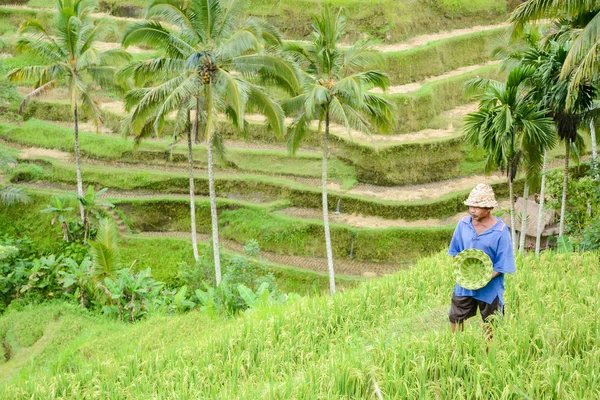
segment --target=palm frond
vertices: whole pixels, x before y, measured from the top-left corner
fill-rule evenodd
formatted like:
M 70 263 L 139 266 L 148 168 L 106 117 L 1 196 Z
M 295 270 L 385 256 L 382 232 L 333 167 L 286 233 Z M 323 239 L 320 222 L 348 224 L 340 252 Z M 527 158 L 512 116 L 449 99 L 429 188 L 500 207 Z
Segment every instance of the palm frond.
M 139 23 L 133 24 L 124 34 L 122 41 L 122 46 L 126 48 L 131 45 L 140 44 L 146 44 L 152 47 L 158 48 L 164 51 L 170 57 L 184 59 L 186 55 L 195 50 L 192 46 L 166 29 L 158 21 L 146 21 Z
M 220 88 L 221 97 L 228 105 L 231 109 L 234 122 L 237 126 L 238 129 L 243 129 L 244 113 L 251 89 L 249 83 L 242 79 L 239 79 L 233 76 L 228 72 L 220 68 L 217 77 Z
M 27 203 L 31 201 L 31 199 L 28 195 L 23 188 L 12 186 L 7 186 L 3 187 L 0 187 L 0 203 L 7 205 L 12 205 L 18 203 Z
M 384 67 L 384 60 L 381 54 L 373 50 L 369 44 L 357 42 L 353 45 L 344 51 L 343 54 L 341 69 L 345 73 L 351 73 L 357 70 L 361 71 L 367 69 L 376 68 L 378 69 Z
M 25 110 L 30 99 L 38 96 L 42 95 L 50 90 L 57 85 L 58 81 L 56 80 L 52 80 L 40 86 L 25 96 L 22 101 L 19 107 L 19 114 L 22 114 Z
M 302 141 L 308 130 L 311 119 L 307 118 L 306 115 L 302 114 L 292 123 L 288 130 L 289 134 L 287 142 L 288 149 L 293 156 L 299 148 Z
M 218 38 L 219 33 L 223 31 L 224 27 L 223 24 L 228 22 L 228 19 L 221 19 L 223 15 L 223 10 L 221 7 L 221 0 L 197 0 L 190 3 L 191 10 L 194 14 L 195 29 L 202 38 L 204 43 L 209 43 L 213 40 Z M 218 21 L 222 21 L 220 25 Z
M 300 84 L 297 71 L 291 63 L 279 56 L 272 54 L 251 54 L 232 58 L 231 63 L 233 69 L 243 73 L 257 73 L 262 75 L 275 76 L 282 80 L 281 81 L 286 83 L 288 87 L 297 90 L 300 86 Z
M 384 97 L 373 93 L 363 93 L 362 106 L 362 112 L 370 122 L 372 125 L 376 126 L 379 132 L 390 132 L 394 129 L 396 121 L 395 110 L 395 105 Z
M 222 47 L 222 51 L 224 59 L 228 59 L 240 56 L 252 50 L 256 51 L 260 49 L 261 45 L 259 40 L 254 33 L 249 30 L 242 29 L 235 32 L 234 34 L 227 38 Z
M 195 33 L 196 37 L 196 41 L 201 39 L 197 34 L 193 21 L 183 7 L 182 9 L 182 2 L 177 0 L 155 0 L 150 3 L 146 15 L 146 19 L 156 18 L 160 19 L 171 25 L 179 27 L 184 30 L 191 33 Z
M 282 108 L 286 115 L 291 115 L 296 113 L 302 110 L 305 102 L 305 94 L 301 94 L 294 97 L 283 102 Z
M 110 277 L 114 275 L 117 264 L 116 256 L 117 244 L 117 231 L 112 222 L 108 219 L 102 219 L 99 223 L 95 240 L 89 242 L 91 246 L 90 251 L 95 278 L 101 280 L 106 277 Z
M 250 84 L 249 87 L 250 91 L 249 93 L 248 104 L 254 107 L 267 118 L 267 122 L 271 129 L 275 132 L 277 136 L 281 137 L 285 135 L 286 129 L 284 119 L 284 112 L 280 104 L 276 101 L 266 92 L 260 87 Z
M 20 36 L 17 41 L 16 48 L 18 52 L 26 52 L 42 59 L 47 63 L 55 63 L 63 59 L 66 55 L 64 49 L 56 43 L 46 41 L 38 36 Z

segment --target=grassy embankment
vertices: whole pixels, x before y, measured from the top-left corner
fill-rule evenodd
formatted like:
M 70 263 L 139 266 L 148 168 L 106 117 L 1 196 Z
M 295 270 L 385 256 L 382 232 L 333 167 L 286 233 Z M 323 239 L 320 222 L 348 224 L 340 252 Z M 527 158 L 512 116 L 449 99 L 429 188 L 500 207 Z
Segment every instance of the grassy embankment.
M 12 359 L 0 365 L 4 382 L 0 389 L 0 396 L 8 398 L 126 398 L 169 397 L 176 393 L 182 397 L 223 399 L 282 398 L 375 398 L 374 381 L 380 388 L 385 398 L 459 398 L 490 399 L 537 398 L 588 399 L 600 397 L 600 298 L 597 294 L 600 271 L 597 254 L 566 254 L 546 253 L 539 260 L 529 256 L 519 260 L 516 275 L 507 277 L 507 313 L 495 330 L 487 355 L 485 337 L 476 317 L 459 336 L 449 333 L 446 317 L 452 285 L 450 261 L 444 254 L 421 260 L 413 269 L 366 283 L 337 295 L 301 299 L 291 304 L 263 309 L 226 321 L 212 319 L 200 312 L 171 317 L 155 316 L 135 325 L 126 325 L 91 316 L 72 306 L 57 304 L 32 307 L 8 313 L 0 318 L 0 336 L 11 352 Z
M 309 0 L 283 0 L 276 2 L 265 0 L 255 0 L 248 3 L 248 14 L 265 18 L 280 29 L 288 38 L 302 38 L 310 33 L 310 14 L 317 13 L 324 4 L 330 4 L 335 7 L 342 7 L 346 10 L 347 20 L 347 34 L 344 40 L 351 41 L 361 38 L 367 38 L 378 41 L 395 42 L 426 33 L 500 22 L 506 18 L 509 11 L 518 4 L 518 0 L 429 0 L 419 3 L 418 8 L 409 0 L 371 0 L 367 2 L 359 0 L 331 0 L 327 1 Z M 117 16 L 132 17 L 141 17 L 148 2 L 144 0 L 100 0 L 99 5 L 101 10 Z M 31 0 L 26 4 L 31 7 L 46 8 L 50 6 L 46 0 Z

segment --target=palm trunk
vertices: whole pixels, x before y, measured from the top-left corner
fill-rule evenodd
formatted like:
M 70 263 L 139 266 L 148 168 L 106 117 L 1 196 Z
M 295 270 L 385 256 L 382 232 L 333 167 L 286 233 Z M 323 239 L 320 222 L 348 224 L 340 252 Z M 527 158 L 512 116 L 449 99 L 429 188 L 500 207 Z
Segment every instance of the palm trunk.
M 74 123 L 75 152 L 76 160 L 76 171 L 77 189 L 77 193 L 79 198 L 83 197 L 83 188 L 81 168 L 80 161 L 80 149 L 78 131 L 78 118 L 77 105 L 75 104 L 73 109 Z M 84 207 L 80 200 L 79 202 L 80 212 L 80 216 L 83 224 L 85 222 L 85 216 Z
M 328 215 L 327 174 L 328 143 L 329 127 L 329 112 L 327 109 L 326 114 L 325 132 L 323 145 L 322 168 L 322 198 L 323 216 L 325 236 L 326 248 L 328 263 L 328 267 L 330 287 L 330 294 L 335 295 L 335 279 L 330 232 L 329 226 Z
M 594 169 L 595 175 L 594 173 L 594 177 L 597 181 L 599 177 L 598 174 L 598 169 L 597 148 L 596 135 L 594 122 L 592 120 L 590 123 L 590 132 L 592 144 L 592 165 Z
M 189 174 L 189 183 L 190 205 L 191 231 L 191 236 L 193 249 L 193 253 L 195 261 L 198 262 L 199 258 L 197 243 L 196 216 L 195 213 L 195 201 L 194 197 L 195 193 L 194 174 L 193 172 L 194 166 L 193 157 L 192 138 L 192 134 L 190 130 L 191 129 L 187 129 L 188 154 Z
M 195 113 L 194 128 L 195 132 L 194 133 L 194 142 L 196 143 L 200 143 L 199 136 L 199 130 L 200 132 L 199 125 L 199 117 L 200 105 L 200 101 L 199 97 L 196 97 Z
M 209 190 L 211 216 L 212 232 L 213 252 L 215 268 L 216 285 L 218 286 L 221 281 L 221 273 L 219 247 L 218 230 L 218 219 L 216 203 L 216 195 L 214 177 L 213 146 L 212 119 L 212 84 L 208 84 L 206 96 L 207 101 L 206 130 L 208 161 L 208 168 Z
M 536 242 L 535 253 L 537 257 L 540 253 L 541 237 L 542 229 L 543 225 L 544 211 L 544 202 L 546 178 L 547 158 L 547 149 L 544 154 L 543 166 L 540 193 L 540 197 L 538 215 L 538 223 L 536 235 Z
M 568 186 L 568 173 L 569 167 L 570 145 L 570 140 L 567 138 L 565 138 L 565 161 L 563 183 L 563 188 L 561 209 L 559 229 L 559 237 L 564 236 L 565 219 L 567 198 Z
M 522 253 L 524 252 L 525 243 L 526 239 L 527 221 L 527 215 L 528 217 L 527 211 L 529 191 L 529 186 L 526 181 L 524 189 L 524 203 L 523 210 L 521 216 L 521 229 L 519 247 L 519 252 Z
M 512 173 L 509 169 L 508 178 L 509 191 L 510 203 L 510 208 L 511 230 L 511 234 L 513 249 L 513 254 L 515 254 L 517 249 L 516 234 L 515 226 L 516 226 L 515 218 L 514 203 L 514 195 L 512 177 Z

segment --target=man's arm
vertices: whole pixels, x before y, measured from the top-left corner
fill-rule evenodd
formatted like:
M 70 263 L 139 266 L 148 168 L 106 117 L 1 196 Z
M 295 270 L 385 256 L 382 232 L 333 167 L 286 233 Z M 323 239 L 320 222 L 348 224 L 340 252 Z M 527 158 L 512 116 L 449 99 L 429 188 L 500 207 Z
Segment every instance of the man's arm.
M 502 273 L 497 271 L 493 271 L 492 276 L 490 280 L 491 280 L 501 275 Z

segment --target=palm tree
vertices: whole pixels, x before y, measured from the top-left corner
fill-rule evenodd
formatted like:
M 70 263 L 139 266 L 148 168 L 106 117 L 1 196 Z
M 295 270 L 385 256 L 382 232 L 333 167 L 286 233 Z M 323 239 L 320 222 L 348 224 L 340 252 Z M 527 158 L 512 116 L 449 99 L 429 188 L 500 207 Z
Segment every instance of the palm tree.
M 53 214 L 54 216 L 51 222 L 52 226 L 53 225 L 58 222 L 61 226 L 63 234 L 63 240 L 68 243 L 69 239 L 69 229 L 67 215 L 74 207 L 68 207 L 69 199 L 65 197 L 53 196 L 52 200 L 53 204 L 47 205 L 45 209 L 44 209 L 39 212 L 44 213 Z
M 514 28 L 514 34 L 517 35 L 522 32 L 527 22 L 544 18 L 550 19 L 553 23 L 550 33 L 555 34 L 566 35 L 573 43 L 562 67 L 562 79 L 571 74 L 570 90 L 574 90 L 585 81 L 595 80 L 600 66 L 598 62 L 600 54 L 600 3 L 588 0 L 528 0 L 515 9 L 510 18 Z
M 11 205 L 17 203 L 27 203 L 31 200 L 30 198 L 23 188 L 10 185 L 4 185 L 0 184 L 0 204 Z M 0 171 L 8 171 L 17 164 L 17 159 L 4 149 L 0 149 Z
M 390 128 L 393 124 L 394 119 L 391 105 L 385 98 L 366 91 L 376 87 L 385 90 L 389 84 L 388 76 L 377 70 L 367 70 L 373 66 L 380 65 L 381 58 L 366 46 L 358 43 L 343 52 L 338 46 L 345 27 L 345 18 L 340 11 L 335 15 L 326 7 L 320 16 L 314 16 L 312 43 L 307 46 L 290 43 L 285 49 L 298 60 L 303 71 L 301 93 L 284 104 L 284 109 L 295 116 L 288 143 L 292 154 L 297 150 L 303 137 L 312 121 L 319 121 L 319 128 L 324 123 L 322 166 L 322 202 L 325 237 L 331 295 L 335 293 L 334 269 L 328 217 L 327 175 L 328 141 L 331 121 L 344 125 L 349 131 L 351 127 L 368 133 L 374 126 L 384 129 Z
M 94 9 L 94 3 L 87 0 L 56 0 L 55 18 L 51 27 L 46 28 L 38 20 L 29 20 L 23 23 L 19 30 L 23 35 L 18 39 L 17 46 L 18 51 L 27 51 L 43 61 L 43 64 L 12 69 L 7 76 L 11 81 L 34 81 L 34 90 L 25 97 L 19 109 L 22 113 L 30 98 L 42 95 L 58 85 L 65 86 L 69 89 L 70 102 L 73 114 L 77 181 L 77 195 L 83 197 L 83 186 L 81 173 L 78 123 L 80 110 L 98 126 L 101 122 L 100 109 L 91 94 L 91 82 L 95 81 L 103 86 L 111 85 L 117 62 L 129 59 L 129 54 L 117 49 L 100 52 L 94 47 L 94 42 L 112 27 L 106 19 L 96 21 L 90 16 Z M 84 221 L 84 208 L 80 205 L 80 217 Z
M 483 148 L 487 155 L 485 168 L 489 172 L 498 168 L 506 172 L 509 187 L 510 205 L 511 231 L 514 252 L 517 248 L 515 225 L 513 183 L 520 165 L 525 162 L 527 166 L 526 175 L 527 181 L 532 181 L 541 166 L 544 152 L 555 144 L 556 139 L 552 119 L 546 116 L 549 111 L 542 108 L 534 100 L 534 95 L 529 86 L 529 82 L 534 72 L 533 68 L 517 66 L 509 73 L 506 82 L 483 79 L 477 79 L 470 82 L 470 91 L 481 91 L 479 111 L 467 115 L 465 127 L 466 139 L 472 145 Z
M 127 97 L 128 106 L 132 108 L 130 129 L 136 135 L 160 131 L 168 113 L 177 111 L 179 127 L 185 127 L 188 137 L 188 157 L 190 180 L 190 208 L 194 257 L 198 260 L 195 231 L 195 213 L 192 144 L 189 117 L 194 110 L 194 125 L 196 131 L 202 128 L 208 152 L 208 173 L 211 210 L 213 249 L 217 286 L 221 280 L 213 152 L 223 150 L 223 141 L 219 134 L 219 115 L 223 115 L 239 129 L 243 129 L 245 124 L 245 113 L 248 106 L 265 115 L 269 125 L 276 133 L 283 134 L 284 130 L 283 110 L 258 83 L 260 79 L 272 80 L 291 90 L 298 87 L 296 71 L 291 65 L 276 54 L 271 46 L 278 45 L 282 40 L 273 28 L 253 18 L 242 19 L 243 8 L 239 0 L 153 0 L 149 6 L 146 17 L 150 19 L 132 26 L 124 35 L 123 42 L 124 47 L 134 44 L 143 43 L 162 51 L 164 55 L 132 66 L 128 69 L 142 88 L 131 91 Z
M 569 42 L 550 38 L 547 42 L 531 49 L 523 58 L 522 63 L 536 69 L 535 85 L 542 103 L 550 111 L 549 115 L 555 120 L 558 135 L 565 145 L 565 160 L 563 176 L 563 187 L 559 229 L 559 237 L 564 235 L 565 218 L 568 188 L 568 170 L 572 147 L 579 151 L 584 143 L 578 133 L 578 129 L 586 129 L 594 112 L 594 98 L 596 93 L 595 86 L 589 81 L 581 82 L 574 91 L 570 89 L 573 73 L 563 76 L 564 67 L 569 51 Z

